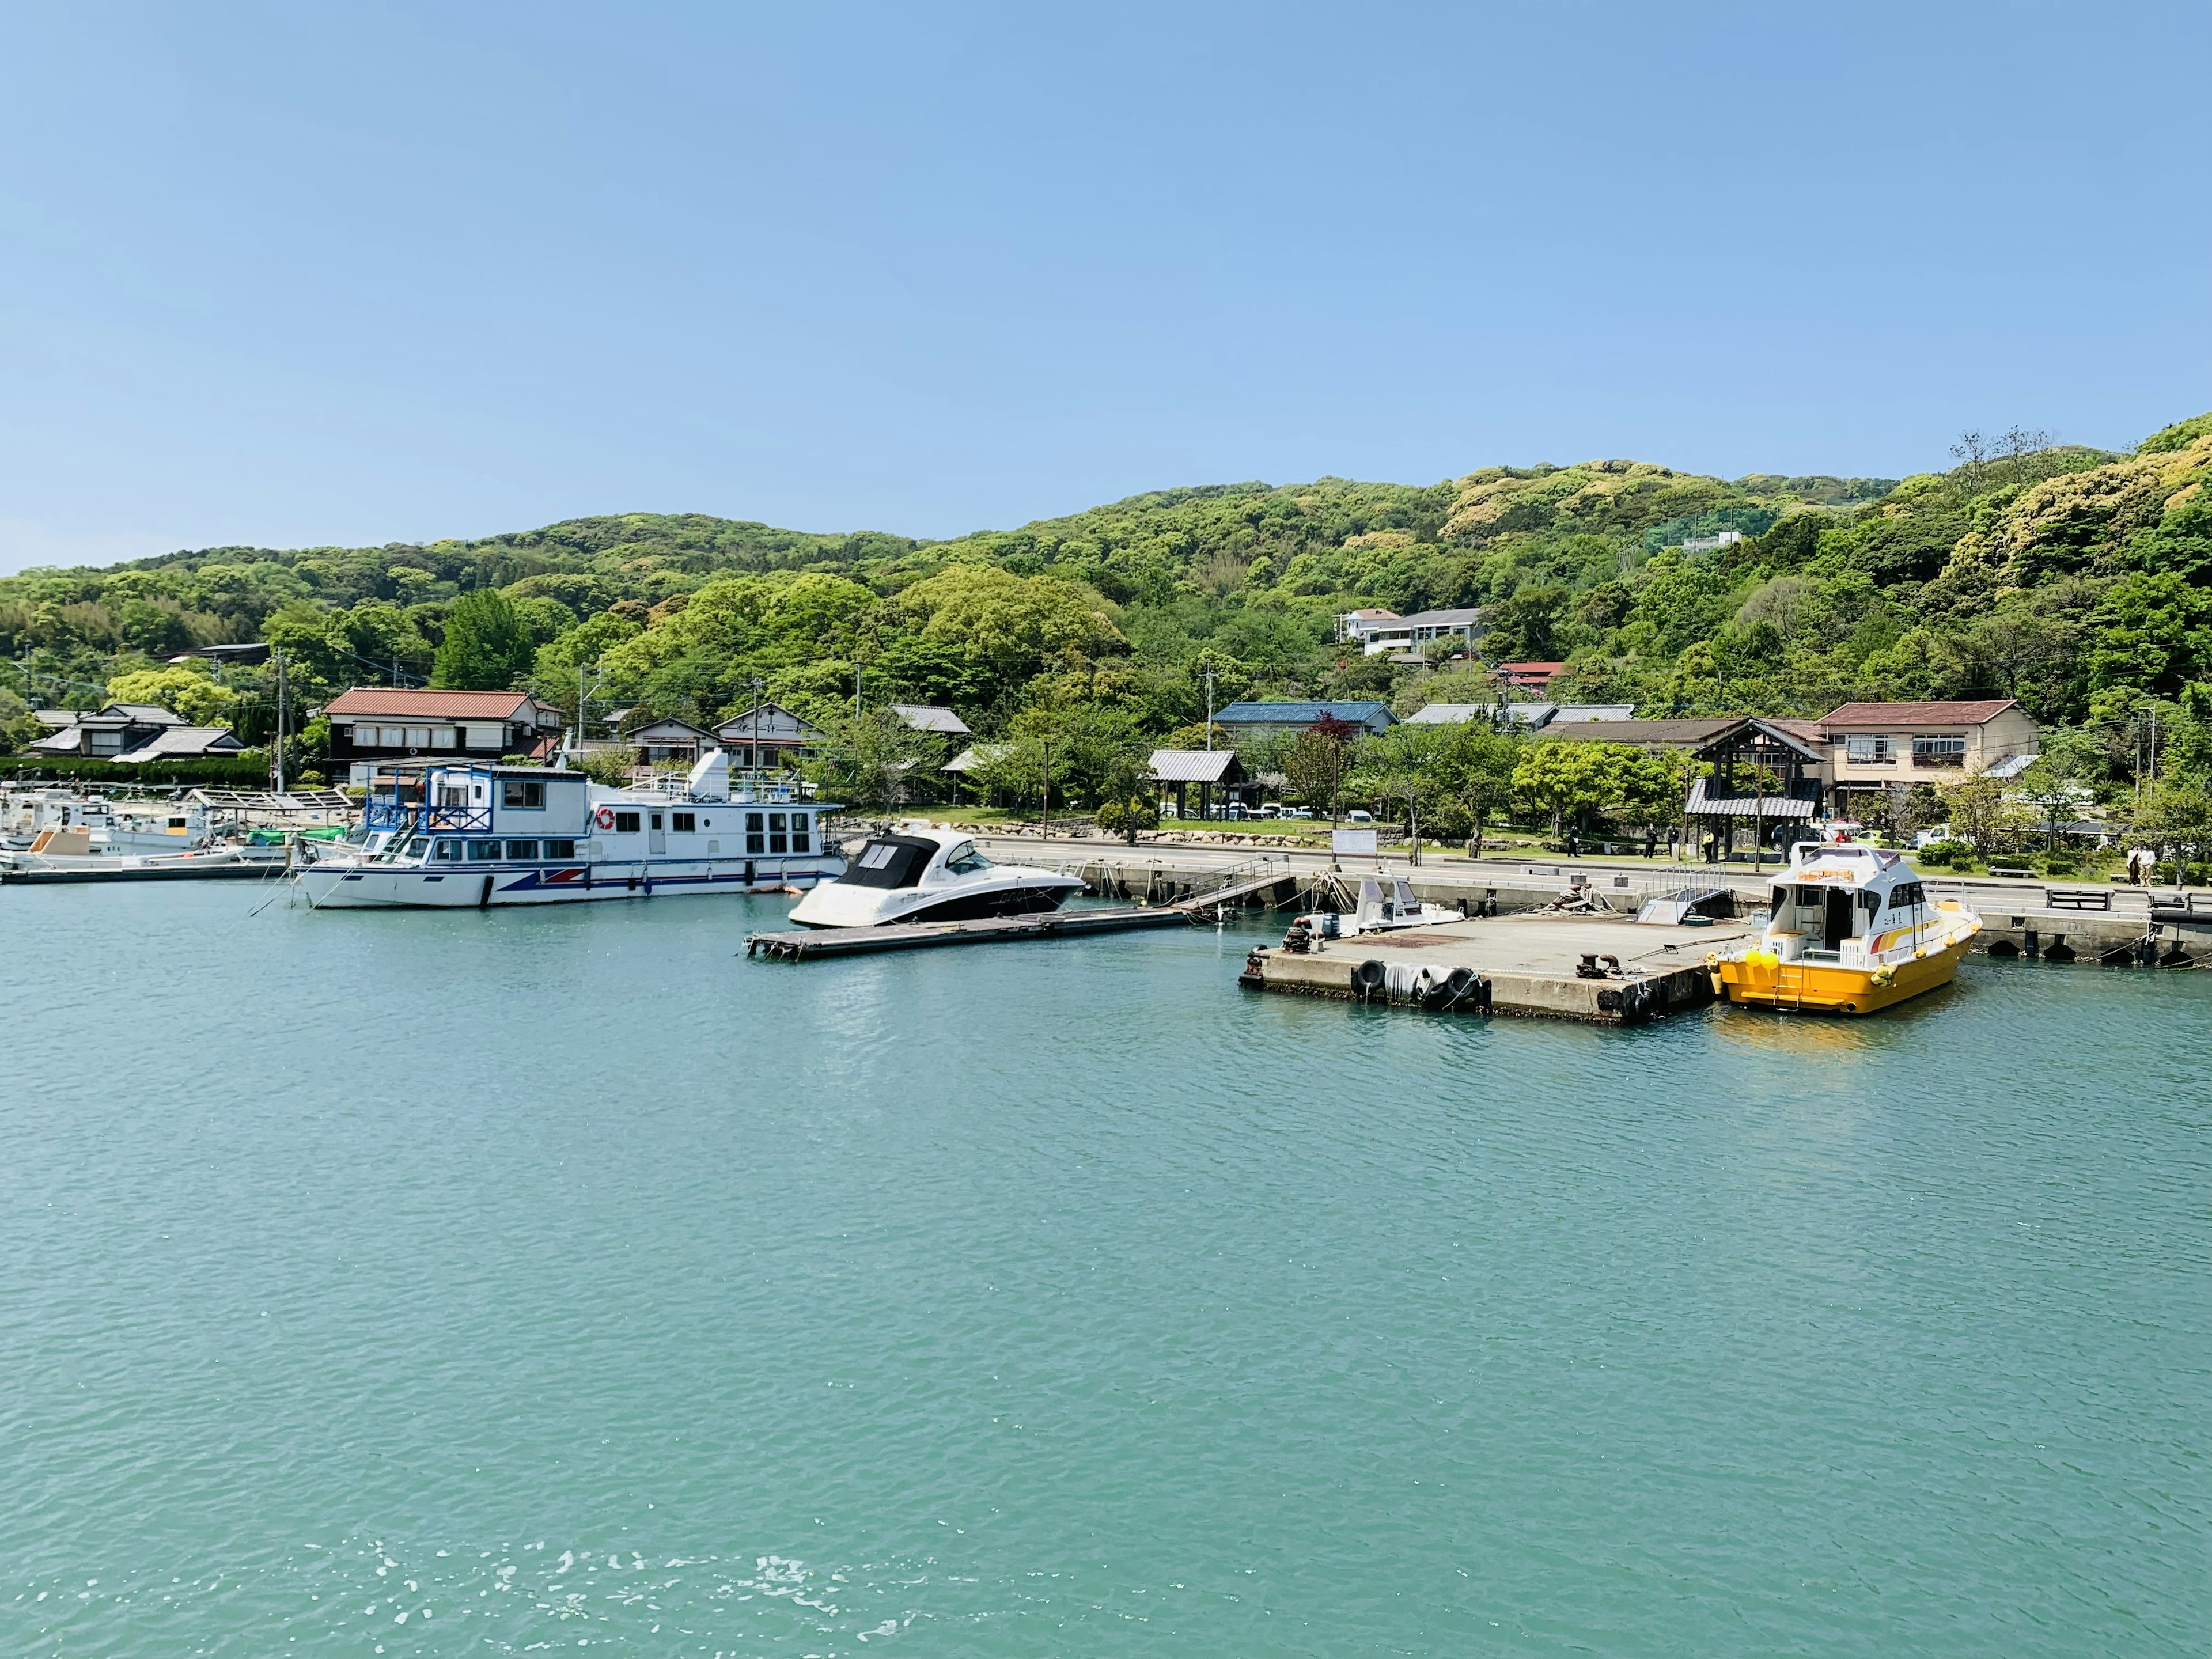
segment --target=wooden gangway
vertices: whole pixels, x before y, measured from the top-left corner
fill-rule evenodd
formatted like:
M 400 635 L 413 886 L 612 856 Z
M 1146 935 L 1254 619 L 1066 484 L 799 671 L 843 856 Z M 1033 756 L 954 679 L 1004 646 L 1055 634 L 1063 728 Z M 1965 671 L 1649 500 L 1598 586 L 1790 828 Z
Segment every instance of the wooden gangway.
M 1200 896 L 1170 905 L 1056 911 L 1030 915 L 857 927 L 793 930 L 753 933 L 746 939 L 746 955 L 793 961 L 971 944 L 1064 938 L 1189 924 L 1279 885 L 1291 878 L 1279 869 L 1238 880 Z

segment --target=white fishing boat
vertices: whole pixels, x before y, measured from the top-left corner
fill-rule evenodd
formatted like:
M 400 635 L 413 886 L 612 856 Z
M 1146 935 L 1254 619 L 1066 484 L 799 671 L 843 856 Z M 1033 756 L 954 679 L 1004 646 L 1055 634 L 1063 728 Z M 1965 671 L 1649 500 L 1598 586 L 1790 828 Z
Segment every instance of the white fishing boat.
M 1035 866 L 996 864 L 977 851 L 969 834 L 922 826 L 903 826 L 893 832 L 874 836 L 862 847 L 838 879 L 817 886 L 792 909 L 790 921 L 811 928 L 860 927 L 1020 915 L 1053 911 L 1086 884 L 1079 878 Z
M 169 855 L 205 848 L 215 839 L 216 831 L 204 808 L 198 803 L 138 799 L 110 799 L 51 787 L 9 795 L 0 814 L 0 853 L 35 853 L 66 856 Z
M 829 805 L 802 799 L 789 786 L 732 785 L 726 753 L 714 749 L 668 788 L 605 787 L 579 772 L 461 761 L 386 763 L 374 777 L 357 838 L 324 850 L 297 879 L 314 908 L 463 908 L 802 889 L 839 874 L 846 866 L 821 825 Z

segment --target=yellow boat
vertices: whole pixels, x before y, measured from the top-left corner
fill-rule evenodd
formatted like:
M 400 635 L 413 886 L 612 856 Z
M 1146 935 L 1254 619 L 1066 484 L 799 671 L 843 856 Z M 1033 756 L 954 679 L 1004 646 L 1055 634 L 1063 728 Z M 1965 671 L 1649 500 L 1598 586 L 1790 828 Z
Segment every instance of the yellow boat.
M 1843 1014 L 1870 1013 L 1949 982 L 1982 922 L 1975 913 L 1955 900 L 1931 901 L 1911 868 L 1895 853 L 1850 842 L 1802 844 L 1793 850 L 1790 868 L 1773 890 L 1770 921 L 1759 941 L 1731 954 L 1708 957 L 1716 993 L 1740 1004 Z

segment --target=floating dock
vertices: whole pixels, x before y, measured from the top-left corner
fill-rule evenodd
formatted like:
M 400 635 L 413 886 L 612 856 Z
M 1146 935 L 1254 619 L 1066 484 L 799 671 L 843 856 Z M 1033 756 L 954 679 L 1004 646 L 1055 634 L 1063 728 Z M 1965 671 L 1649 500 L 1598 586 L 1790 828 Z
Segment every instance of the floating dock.
M 127 860 L 112 866 L 70 868 L 0 865 L 0 883 L 13 884 L 45 884 L 178 880 L 250 879 L 264 880 L 286 877 L 289 866 L 280 858 L 249 860 L 213 860 L 195 866 L 180 863 L 140 864 Z
M 1307 951 L 1261 947 L 1250 952 L 1239 981 L 1249 988 L 1473 1013 L 1551 1017 L 1612 1024 L 1635 1024 L 1712 1002 L 1715 993 L 1705 956 L 1758 936 L 1753 925 L 1723 922 L 1706 927 L 1636 923 L 1621 915 L 1553 914 L 1480 919 L 1316 941 Z
M 746 939 L 746 955 L 762 955 L 772 960 L 796 961 L 971 944 L 1078 936 L 1191 924 L 1196 911 L 1182 907 L 1146 908 L 1060 911 L 1024 916 L 862 927 L 805 929 L 751 934 Z

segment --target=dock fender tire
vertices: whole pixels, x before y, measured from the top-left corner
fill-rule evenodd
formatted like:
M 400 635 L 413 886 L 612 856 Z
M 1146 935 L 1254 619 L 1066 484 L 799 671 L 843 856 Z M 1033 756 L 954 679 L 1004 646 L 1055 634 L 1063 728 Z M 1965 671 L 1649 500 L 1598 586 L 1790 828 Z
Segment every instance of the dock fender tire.
M 1464 966 L 1453 968 L 1447 976 L 1442 988 L 1447 1006 L 1455 1006 L 1468 997 L 1476 985 L 1476 976 L 1472 969 Z
M 1367 1000 L 1382 992 L 1386 981 L 1385 965 L 1379 960 L 1369 959 L 1359 963 L 1352 971 L 1351 983 L 1353 993 L 1363 1000 Z

